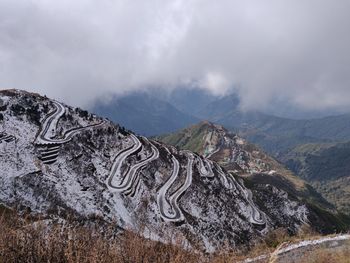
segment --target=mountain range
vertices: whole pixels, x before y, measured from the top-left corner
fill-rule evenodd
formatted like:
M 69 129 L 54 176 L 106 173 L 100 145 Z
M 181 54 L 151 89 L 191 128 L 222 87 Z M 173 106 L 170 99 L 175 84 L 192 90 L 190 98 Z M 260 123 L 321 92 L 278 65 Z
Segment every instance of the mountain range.
M 307 181 L 312 185 L 343 212 L 350 213 L 348 207 L 350 191 L 348 187 L 349 176 L 345 146 L 350 140 L 350 114 L 335 115 L 312 119 L 293 119 L 275 116 L 268 112 L 252 111 L 241 111 L 240 106 L 240 100 L 235 94 L 218 97 L 196 89 L 176 89 L 171 93 L 149 92 L 147 96 L 141 95 L 127 96 L 128 103 L 137 109 L 144 103 L 153 107 L 140 107 L 144 110 L 141 115 L 138 110 L 131 110 L 129 114 L 133 116 L 142 116 L 142 121 L 125 121 L 121 118 L 120 123 L 131 129 L 136 130 L 139 134 L 154 135 L 172 133 L 202 120 L 207 120 L 221 125 L 262 148 L 266 153 L 270 155 L 293 171 L 296 175 Z M 167 105 L 173 105 L 167 109 L 172 112 L 160 111 L 161 107 L 156 107 L 159 101 Z M 121 116 L 128 116 L 121 110 L 112 114 L 110 118 Z M 113 105 L 105 105 L 104 112 L 112 112 Z M 314 148 L 325 149 L 315 154 Z M 159 113 L 155 116 L 159 121 L 154 121 L 155 112 Z M 331 159 L 333 163 L 328 166 Z M 335 155 L 338 160 L 333 160 Z M 138 123 L 144 123 L 141 127 Z M 340 186 L 341 190 L 337 191 Z
M 247 180 L 251 184 L 261 184 L 268 183 L 287 192 L 290 196 L 308 203 L 315 205 L 319 208 L 331 209 L 335 208 L 313 189 L 313 187 L 287 169 L 279 162 L 267 154 L 258 147 L 248 142 L 239 136 L 225 129 L 223 126 L 205 121 L 189 127 L 171 134 L 155 137 L 159 140 L 165 143 L 173 145 L 181 149 L 194 151 L 218 163 L 227 170 L 239 175 Z
M 276 155 L 284 151 L 303 143 L 324 142 L 333 142 L 350 140 L 350 114 L 345 114 L 305 120 L 301 119 L 290 119 L 276 116 L 258 111 L 242 111 L 239 107 L 240 102 L 238 97 L 234 94 L 221 97 L 217 97 L 195 90 L 189 90 L 185 91 L 181 90 L 167 95 L 161 94 L 158 96 L 152 92 L 141 94 L 131 94 L 112 101 L 108 103 L 98 103 L 91 110 L 119 122 L 123 125 L 144 135 L 158 135 L 175 131 L 195 123 L 199 120 L 207 120 L 222 125 L 231 130 L 239 131 L 245 137 L 251 141 L 261 146 L 270 153 Z M 138 124 L 141 120 L 148 123 L 141 126 Z M 156 123 L 153 119 L 157 119 Z
M 58 218 L 74 217 L 93 222 L 97 220 L 115 224 L 120 231 L 127 229 L 137 231 L 149 238 L 166 242 L 170 236 L 182 240 L 184 245 L 207 251 L 213 251 L 224 244 L 235 246 L 252 244 L 274 229 L 282 227 L 295 234 L 304 223 L 321 232 L 332 232 L 348 229 L 348 219 L 320 202 L 316 206 L 284 190 L 284 188 L 267 181 L 250 181 L 240 175 L 239 169 L 226 168 L 215 161 L 188 150 L 182 150 L 170 145 L 135 134 L 109 120 L 78 108 L 74 108 L 57 101 L 28 92 L 16 90 L 2 90 L 0 94 L 1 98 L 0 145 L 2 175 L 0 179 L 0 204 L 22 211 Z M 258 157 L 251 155 L 252 164 L 247 168 L 237 165 L 249 173 L 256 169 L 264 169 L 263 175 L 266 179 L 275 173 L 268 167 L 257 161 Z M 239 151 L 248 156 L 251 153 L 240 147 Z M 270 160 L 267 156 L 265 161 L 267 166 Z M 240 138 L 233 141 L 240 144 Z

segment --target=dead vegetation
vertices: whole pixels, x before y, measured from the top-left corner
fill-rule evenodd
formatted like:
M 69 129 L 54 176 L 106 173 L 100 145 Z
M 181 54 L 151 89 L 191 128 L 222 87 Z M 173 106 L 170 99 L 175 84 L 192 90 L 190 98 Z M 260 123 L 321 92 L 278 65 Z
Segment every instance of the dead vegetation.
M 1 216 L 0 223 L 0 263 L 20 263 L 18 262 L 35 263 L 39 262 L 62 263 L 97 263 L 101 262 L 122 263 L 134 263 L 138 262 L 149 263 L 176 263 L 185 262 L 190 263 L 198 262 L 198 256 L 182 249 L 178 246 L 174 245 L 165 245 L 159 242 L 147 240 L 129 231 L 122 232 L 123 234 L 115 235 L 107 229 L 102 230 L 101 228 L 82 226 L 72 224 L 54 223 L 44 220 L 34 222 L 30 219 L 22 218 L 17 217 L 15 213 L 6 212 Z
M 283 229 L 278 229 L 270 233 L 267 237 L 252 248 L 241 248 L 237 251 L 227 248 L 221 250 L 213 255 L 209 255 L 188 249 L 184 249 L 179 245 L 170 245 L 146 239 L 130 231 L 125 231 L 121 234 L 115 234 L 115 229 L 107 227 L 85 226 L 73 223 L 53 222 L 49 220 L 39 220 L 27 217 L 21 217 L 9 210 L 0 209 L 0 255 L 0 263 L 18 263 L 22 262 L 31 263 L 43 262 L 58 263 L 100 263 L 104 262 L 117 263 L 186 263 L 209 262 L 218 263 L 239 262 L 248 257 L 252 258 L 260 255 L 272 253 L 281 243 L 298 241 L 307 238 L 314 237 L 314 233 L 306 227 L 301 228 L 299 235 L 292 237 Z M 325 250 L 319 249 L 307 255 L 307 262 L 338 262 L 342 263 L 349 262 L 350 250 L 339 251 L 335 254 Z
M 332 249 L 332 250 L 324 248 L 317 249 L 317 250 L 306 253 L 303 260 L 299 263 L 350 263 L 350 242 L 347 247 L 336 250 Z

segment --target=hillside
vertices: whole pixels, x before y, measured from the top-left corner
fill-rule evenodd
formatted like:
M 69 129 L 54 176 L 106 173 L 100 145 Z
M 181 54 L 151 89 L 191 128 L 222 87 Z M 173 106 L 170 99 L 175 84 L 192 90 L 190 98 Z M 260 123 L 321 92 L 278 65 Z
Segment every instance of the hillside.
M 282 165 L 259 148 L 221 126 L 205 121 L 189 127 L 175 133 L 158 137 L 156 138 L 165 143 L 171 144 L 181 149 L 185 149 L 197 152 L 213 161 L 217 162 L 227 170 L 247 179 L 247 181 L 253 184 L 260 183 L 268 183 L 280 188 L 299 199 L 304 200 L 329 210 L 332 206 L 319 195 L 311 186 L 301 179 L 296 176 Z
M 304 144 L 292 149 L 282 156 L 281 159 L 288 167 L 301 177 L 308 181 L 321 193 L 330 201 L 336 205 L 338 209 L 346 213 L 350 213 L 350 204 L 349 206 L 350 194 L 349 182 L 350 176 L 350 142 L 344 143 L 324 143 Z
M 316 230 L 322 232 L 331 232 L 347 229 L 347 222 L 335 217 L 331 214 L 319 211 L 275 186 L 256 183 L 252 186 L 241 178 L 227 172 L 216 163 L 189 151 L 179 150 L 173 147 L 134 134 L 107 120 L 80 109 L 71 107 L 39 95 L 17 90 L 6 90 L 0 92 L 2 104 L 0 129 L 2 133 L 0 166 L 2 170 L 0 181 L 0 203 L 34 215 L 41 214 L 55 218 L 76 218 L 84 222 L 99 221 L 116 224 L 118 231 L 125 229 L 133 230 L 144 229 L 141 233 L 156 240 L 164 241 L 171 237 L 195 248 L 213 251 L 225 244 L 236 247 L 253 243 L 274 229 L 280 227 L 287 229 L 291 233 L 296 233 L 302 225 L 308 224 Z

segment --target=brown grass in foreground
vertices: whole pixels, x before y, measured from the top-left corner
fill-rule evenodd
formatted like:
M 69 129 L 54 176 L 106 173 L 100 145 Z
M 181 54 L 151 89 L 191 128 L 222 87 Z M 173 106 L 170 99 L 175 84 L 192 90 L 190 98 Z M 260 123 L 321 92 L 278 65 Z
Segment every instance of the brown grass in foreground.
M 299 263 L 350 263 L 350 242 L 348 242 L 347 247 L 339 249 L 332 249 L 332 250 L 325 248 L 320 248 L 316 250 L 306 253 L 303 260 Z
M 113 263 L 193 263 L 198 262 L 231 263 L 239 261 L 249 257 L 253 257 L 271 252 L 279 245 L 284 242 L 308 238 L 314 234 L 304 227 L 298 237 L 290 237 L 285 230 L 279 229 L 269 234 L 266 239 L 250 250 L 241 248 L 239 252 L 228 249 L 224 249 L 214 255 L 205 255 L 201 253 L 183 249 L 180 245 L 168 245 L 143 238 L 129 231 L 125 231 L 121 234 L 115 235 L 115 229 L 90 226 L 80 226 L 76 224 L 50 223 L 44 220 L 36 220 L 20 217 L 15 213 L 7 210 L 2 215 L 0 210 L 0 263 L 36 263 L 40 262 L 61 263 L 100 263 L 104 262 Z M 326 262 L 337 262 L 341 263 L 350 262 L 350 250 L 339 251 L 335 254 L 320 249 L 307 256 L 308 260 L 301 263 Z
M 186 263 L 198 262 L 198 256 L 188 252 L 175 245 L 165 245 L 159 242 L 150 241 L 128 231 L 116 236 L 112 236 L 108 230 L 103 231 L 94 227 L 71 226 L 73 224 L 51 224 L 49 227 L 45 221 L 35 223 L 19 218 L 14 214 L 8 214 L 0 218 L 0 263 L 13 263 L 18 262 L 35 263 L 39 262 L 62 263 L 96 263 L 100 262 L 123 263 L 135 263 L 139 262 L 148 263 L 173 263 L 188 262 Z

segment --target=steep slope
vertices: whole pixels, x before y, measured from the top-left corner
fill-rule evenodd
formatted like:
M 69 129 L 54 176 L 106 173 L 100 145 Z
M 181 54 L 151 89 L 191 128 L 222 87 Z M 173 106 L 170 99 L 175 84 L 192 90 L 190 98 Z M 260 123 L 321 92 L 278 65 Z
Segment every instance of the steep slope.
M 98 102 L 91 110 L 93 112 L 120 124 L 131 130 L 143 135 L 147 136 L 170 132 L 187 126 L 198 121 L 198 119 L 190 115 L 183 113 L 170 104 L 146 93 L 139 94 L 131 94 L 127 96 L 113 99 L 107 103 Z
M 285 227 L 292 233 L 297 231 L 301 225 L 307 223 L 319 230 L 328 231 L 346 227 L 338 222 L 332 222 L 282 190 L 271 185 L 257 184 L 249 190 L 241 178 L 227 172 L 216 163 L 189 151 L 181 150 L 131 133 L 105 119 L 96 116 L 80 109 L 75 109 L 56 101 L 27 92 L 15 90 L 0 91 L 2 103 L 0 129 L 2 136 L 0 165 L 2 172 L 0 178 L 0 202 L 5 205 L 32 212 L 62 217 L 73 216 L 86 220 L 97 219 L 115 223 L 119 228 L 143 231 L 145 236 L 164 241 L 175 239 L 193 247 L 211 251 L 224 244 L 236 246 L 243 244 L 250 244 L 276 227 Z
M 326 210 L 332 210 L 332 205 L 325 200 L 309 185 L 295 175 L 274 159 L 257 147 L 219 125 L 205 121 L 195 125 L 191 126 L 176 133 L 161 136 L 157 138 L 165 143 L 171 144 L 180 148 L 195 151 L 213 161 L 217 162 L 228 171 L 239 175 L 247 179 L 247 183 L 258 184 L 268 183 L 280 188 L 299 199 Z
M 338 209 L 346 213 L 350 214 L 350 142 L 344 143 L 322 143 L 306 144 L 296 147 L 279 158 L 292 170 L 301 177 L 308 181 L 321 193 L 330 201 L 336 205 Z

